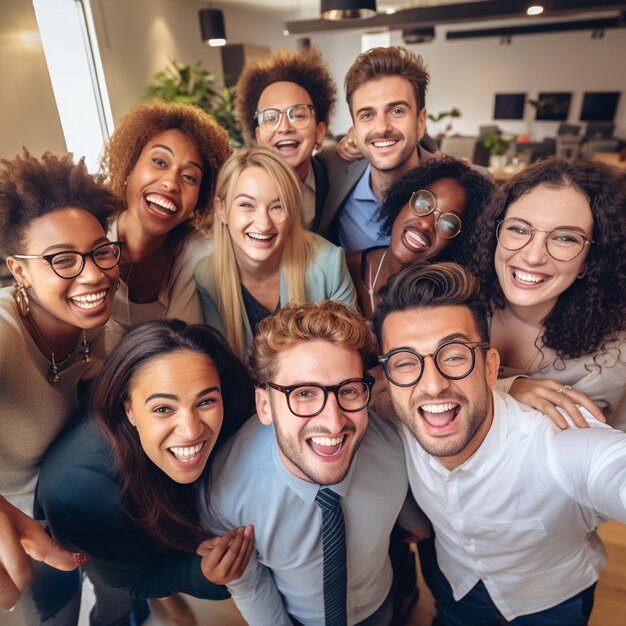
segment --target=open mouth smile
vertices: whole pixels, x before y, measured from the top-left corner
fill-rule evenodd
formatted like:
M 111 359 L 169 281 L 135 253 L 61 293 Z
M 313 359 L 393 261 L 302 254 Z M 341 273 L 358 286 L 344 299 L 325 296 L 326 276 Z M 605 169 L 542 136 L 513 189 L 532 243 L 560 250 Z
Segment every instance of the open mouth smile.
M 314 453 L 324 457 L 333 457 L 338 455 L 342 449 L 346 439 L 346 434 L 336 437 L 318 436 L 314 436 L 307 439 L 307 443 Z
M 523 271 L 519 269 L 513 269 L 512 274 L 514 281 L 519 284 L 525 286 L 533 286 L 541 284 L 545 282 L 550 279 L 550 276 L 540 273 L 532 273 Z
M 108 292 L 108 289 L 106 289 L 95 293 L 75 296 L 69 298 L 72 303 L 81 309 L 86 310 L 91 310 L 96 308 L 103 304 Z
M 291 139 L 289 140 L 282 140 L 278 142 L 274 145 L 275 149 L 281 152 L 286 152 L 295 150 L 300 146 L 300 142 Z
M 149 193 L 145 195 L 145 200 L 151 209 L 156 213 L 168 216 L 171 215 L 176 214 L 178 210 L 178 206 L 171 200 L 162 196 L 162 195 L 154 193 Z
M 444 429 L 452 424 L 457 417 L 460 409 L 460 405 L 452 402 L 441 404 L 426 404 L 419 407 L 418 412 L 424 421 L 433 429 Z
M 178 446 L 168 448 L 168 450 L 178 462 L 187 464 L 197 460 L 206 442 L 203 441 L 193 446 L 183 447 Z
M 416 252 L 420 252 L 430 247 L 431 243 L 429 238 L 423 231 L 412 228 L 406 228 L 403 233 L 403 240 L 407 248 Z

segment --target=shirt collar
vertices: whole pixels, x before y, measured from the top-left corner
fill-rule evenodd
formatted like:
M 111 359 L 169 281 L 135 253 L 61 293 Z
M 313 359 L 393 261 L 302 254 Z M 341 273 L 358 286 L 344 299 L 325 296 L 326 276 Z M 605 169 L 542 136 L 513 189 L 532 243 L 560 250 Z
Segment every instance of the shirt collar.
M 322 486 L 308 481 L 298 477 L 291 473 L 285 466 L 280 456 L 277 443 L 274 440 L 273 444 L 272 457 L 279 476 L 291 490 L 305 502 L 312 505 L 319 490 Z M 341 482 L 334 485 L 325 485 L 322 487 L 329 487 L 342 498 L 347 494 L 349 487 L 357 462 L 359 453 L 357 452 L 353 458 L 347 475 Z M 274 431 L 274 437 L 276 436 Z
M 370 181 L 371 165 L 369 163 L 367 167 L 354 188 L 353 195 L 353 199 L 361 201 L 372 201 L 378 204 L 378 200 L 371 187 Z
M 314 194 L 316 190 L 315 179 L 312 164 L 309 168 L 304 180 L 303 179 L 302 184 L 309 188 Z

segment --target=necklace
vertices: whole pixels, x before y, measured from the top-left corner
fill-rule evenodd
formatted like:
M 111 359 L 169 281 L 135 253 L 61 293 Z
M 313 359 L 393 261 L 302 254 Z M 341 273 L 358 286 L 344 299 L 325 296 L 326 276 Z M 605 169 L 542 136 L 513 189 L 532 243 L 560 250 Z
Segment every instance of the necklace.
M 30 314 L 27 317 L 41 341 L 50 354 L 49 359 L 51 363 L 48 373 L 48 378 L 53 384 L 57 384 L 60 380 L 58 364 L 55 359 L 55 354 L 45 340 Z M 90 348 L 85 329 L 82 329 L 81 338 L 81 346 L 80 353 L 85 363 L 90 363 Z M 66 358 L 70 358 L 72 353 L 68 353 Z
M 381 258 L 373 280 L 372 282 L 372 267 L 370 262 L 369 267 L 369 285 L 367 285 L 367 290 L 369 294 L 372 314 L 375 308 L 374 296 L 376 283 L 378 279 L 379 275 L 389 248 L 386 248 Z

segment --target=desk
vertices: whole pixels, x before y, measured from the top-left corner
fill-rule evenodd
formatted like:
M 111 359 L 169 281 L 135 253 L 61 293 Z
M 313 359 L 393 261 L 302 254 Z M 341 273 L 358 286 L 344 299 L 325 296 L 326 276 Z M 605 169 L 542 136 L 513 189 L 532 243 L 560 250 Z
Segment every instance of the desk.
M 626 170 L 626 160 L 620 161 L 620 152 L 594 152 L 592 159 L 594 161 L 601 162 L 618 168 Z

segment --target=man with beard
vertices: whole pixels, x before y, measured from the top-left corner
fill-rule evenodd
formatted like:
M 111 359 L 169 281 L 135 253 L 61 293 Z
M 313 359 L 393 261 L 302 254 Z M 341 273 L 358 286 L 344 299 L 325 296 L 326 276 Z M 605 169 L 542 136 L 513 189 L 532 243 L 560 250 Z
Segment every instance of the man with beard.
M 375 330 L 384 355 L 380 357 L 404 442 L 413 496 L 433 523 L 437 556 L 430 582 L 442 626 L 497 626 L 505 621 L 516 626 L 586 625 L 592 608 L 595 586 L 606 557 L 595 527 L 610 517 L 626 522 L 626 434 L 600 423 L 581 407 L 592 428 L 560 430 L 548 417 L 491 388 L 498 376 L 499 354 L 488 346 L 488 319 L 480 301 L 477 280 L 455 263 L 443 263 L 430 266 L 409 266 L 391 278 L 381 296 L 374 318 Z M 565 386 L 558 391 L 566 394 L 570 388 Z
M 389 536 L 401 510 L 403 527 L 425 531 L 427 523 L 412 501 L 407 499 L 408 483 L 402 445 L 395 428 L 367 410 L 373 379 L 364 373 L 364 365 L 372 348 L 372 337 L 364 318 L 341 303 L 328 301 L 316 304 L 288 305 L 259 324 L 249 360 L 258 381 L 256 396 L 257 413 L 214 458 L 210 483 L 201 495 L 202 522 L 213 534 L 237 520 L 255 526 L 255 551 L 243 576 L 228 587 L 245 620 L 253 626 L 290 626 L 294 624 L 340 626 L 350 624 L 385 626 L 391 623 L 393 575 L 388 554 Z
M 356 146 L 365 159 L 347 162 L 331 151 L 323 153 L 329 177 L 329 191 L 319 224 L 318 232 L 341 245 L 348 251 L 366 249 L 375 245 L 388 245 L 388 240 L 378 238 L 378 225 L 373 218 L 384 193 L 394 180 L 434 155 L 418 145 L 426 129 L 425 93 L 430 78 L 421 57 L 402 47 L 372 48 L 359 55 L 346 74 L 345 81 L 346 98 L 353 121 L 353 134 Z

